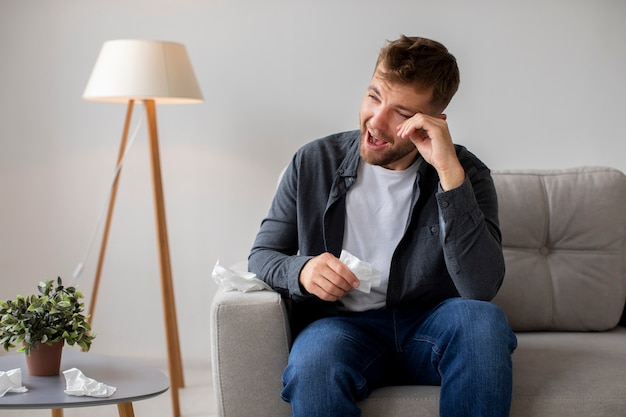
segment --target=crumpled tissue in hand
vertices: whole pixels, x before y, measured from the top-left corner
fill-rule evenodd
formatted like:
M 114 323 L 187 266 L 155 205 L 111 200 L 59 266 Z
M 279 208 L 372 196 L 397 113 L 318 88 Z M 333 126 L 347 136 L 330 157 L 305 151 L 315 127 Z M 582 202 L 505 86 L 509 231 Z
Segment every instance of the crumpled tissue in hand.
M 112 387 L 100 382 L 86 376 L 77 368 L 72 368 L 63 372 L 66 379 L 66 388 L 64 392 L 69 395 L 80 396 L 103 397 L 109 397 L 115 393 L 117 389 L 116 387 Z
M 343 250 L 342 251 L 339 258 L 356 276 L 359 279 L 360 283 L 356 290 L 369 294 L 371 292 L 371 288 L 380 285 L 382 278 L 382 272 L 379 271 L 372 267 L 372 265 L 366 262 L 361 260 L 347 251 Z
M 26 387 L 22 386 L 22 377 L 21 368 L 10 370 L 5 372 L 0 370 L 0 397 L 3 397 L 7 392 L 22 393 L 29 391 Z
M 229 268 L 222 266 L 218 260 L 212 272 L 212 277 L 218 285 L 226 291 L 233 291 L 248 292 L 266 290 L 271 290 L 270 286 L 261 280 L 257 278 L 255 274 L 250 272 L 245 271 L 236 266 Z

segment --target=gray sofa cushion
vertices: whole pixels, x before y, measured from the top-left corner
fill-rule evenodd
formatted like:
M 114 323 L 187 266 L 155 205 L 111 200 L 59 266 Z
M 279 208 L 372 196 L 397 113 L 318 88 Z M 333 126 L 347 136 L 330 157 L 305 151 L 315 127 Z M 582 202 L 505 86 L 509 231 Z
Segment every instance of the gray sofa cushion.
M 611 329 L 619 322 L 626 297 L 626 283 L 624 247 L 626 216 L 626 177 L 619 171 L 608 168 L 578 168 L 559 171 L 498 171 L 493 173 L 500 206 L 499 213 L 507 271 L 503 285 L 494 302 L 504 309 L 514 330 L 519 331 L 557 330 L 562 331 L 597 331 Z

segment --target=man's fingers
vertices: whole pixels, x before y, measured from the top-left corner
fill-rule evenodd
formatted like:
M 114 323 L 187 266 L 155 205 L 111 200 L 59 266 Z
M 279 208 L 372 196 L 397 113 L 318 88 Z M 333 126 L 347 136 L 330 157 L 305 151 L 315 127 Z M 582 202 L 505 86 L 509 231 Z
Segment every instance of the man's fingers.
M 350 291 L 358 286 L 359 282 L 357 278 L 354 274 L 345 264 L 335 257 L 333 256 L 327 263 L 330 269 L 325 277 L 327 279 L 334 284 L 345 291 Z
M 326 301 L 335 301 L 343 297 L 344 295 L 358 286 L 358 280 L 349 268 L 333 255 L 329 253 L 325 253 L 309 260 L 300 273 L 300 283 L 308 292 Z

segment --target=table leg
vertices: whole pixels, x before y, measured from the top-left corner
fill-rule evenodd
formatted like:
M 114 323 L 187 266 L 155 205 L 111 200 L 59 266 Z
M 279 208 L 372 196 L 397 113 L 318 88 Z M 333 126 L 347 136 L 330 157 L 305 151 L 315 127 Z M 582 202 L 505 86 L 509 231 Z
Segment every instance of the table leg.
M 63 417 L 63 409 L 52 409 L 51 412 L 51 416 L 54 417 Z
M 132 402 L 127 402 L 129 403 L 121 403 L 117 405 L 118 407 L 119 417 L 134 417 L 134 413 L 133 409 Z

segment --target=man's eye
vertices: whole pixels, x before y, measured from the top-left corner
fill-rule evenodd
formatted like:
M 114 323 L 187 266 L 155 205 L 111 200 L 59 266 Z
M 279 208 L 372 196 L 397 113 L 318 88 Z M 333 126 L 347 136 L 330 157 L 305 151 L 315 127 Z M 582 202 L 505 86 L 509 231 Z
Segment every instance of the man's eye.
M 409 119 L 414 116 L 411 114 L 399 113 L 400 116 L 406 119 Z

